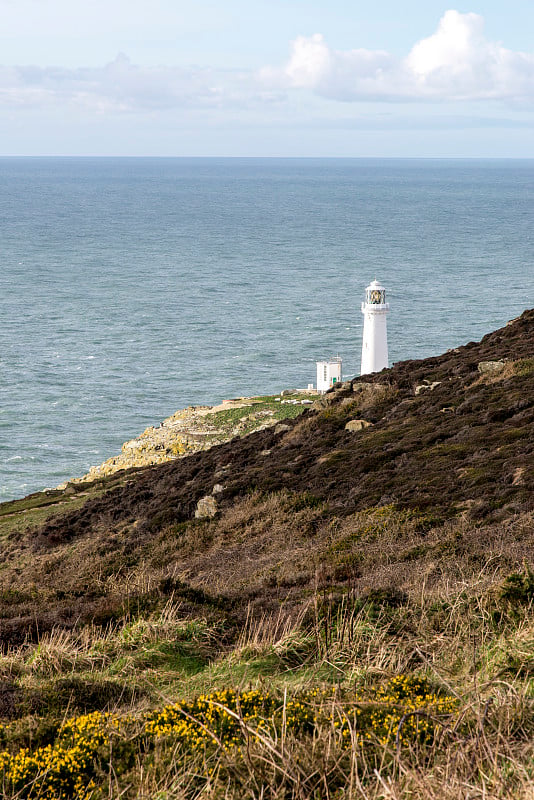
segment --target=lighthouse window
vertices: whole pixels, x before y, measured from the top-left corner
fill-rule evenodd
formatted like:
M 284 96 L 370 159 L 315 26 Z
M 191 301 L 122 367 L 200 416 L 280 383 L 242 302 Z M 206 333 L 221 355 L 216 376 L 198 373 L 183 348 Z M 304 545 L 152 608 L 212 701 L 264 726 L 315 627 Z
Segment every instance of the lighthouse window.
M 379 304 L 383 303 L 383 296 L 384 292 L 380 290 L 372 290 L 370 293 L 370 303 L 373 304 Z
M 326 382 L 328 378 L 328 369 L 326 364 L 324 367 L 324 381 Z

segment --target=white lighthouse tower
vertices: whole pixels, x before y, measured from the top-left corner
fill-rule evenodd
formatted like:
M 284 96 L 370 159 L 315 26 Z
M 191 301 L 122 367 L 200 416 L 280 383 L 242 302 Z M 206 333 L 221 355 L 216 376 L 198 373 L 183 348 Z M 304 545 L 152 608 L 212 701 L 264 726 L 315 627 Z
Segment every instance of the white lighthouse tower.
M 361 373 L 363 375 L 379 371 L 388 367 L 388 356 L 386 315 L 389 310 L 389 305 L 386 301 L 386 295 L 385 288 L 375 279 L 366 289 L 366 298 L 362 305 L 362 312 L 364 316 L 363 341 L 362 346 Z

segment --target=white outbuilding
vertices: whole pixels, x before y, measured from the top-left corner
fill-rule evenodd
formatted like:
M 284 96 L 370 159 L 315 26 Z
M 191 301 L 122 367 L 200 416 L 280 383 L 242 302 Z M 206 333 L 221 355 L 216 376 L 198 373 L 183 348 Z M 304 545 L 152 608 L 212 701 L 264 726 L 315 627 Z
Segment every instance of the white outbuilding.
M 342 359 L 338 355 L 325 360 L 316 362 L 317 366 L 317 392 L 324 393 L 337 383 L 342 382 Z
M 361 375 L 377 372 L 388 367 L 388 353 L 386 316 L 389 310 L 389 305 L 386 301 L 386 289 L 375 279 L 366 289 L 366 298 L 362 305 L 362 312 L 364 316 L 361 368 Z

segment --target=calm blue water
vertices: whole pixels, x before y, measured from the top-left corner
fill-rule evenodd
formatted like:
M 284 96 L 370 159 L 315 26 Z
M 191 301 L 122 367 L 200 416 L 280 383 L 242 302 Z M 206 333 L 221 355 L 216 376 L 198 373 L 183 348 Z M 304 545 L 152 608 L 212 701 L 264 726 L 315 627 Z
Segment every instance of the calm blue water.
M 213 403 L 230 396 L 271 392 L 315 381 L 315 359 L 340 352 L 346 377 L 358 374 L 362 325 L 360 305 L 365 285 L 376 276 L 388 287 L 391 312 L 388 320 L 391 361 L 427 356 L 478 338 L 534 305 L 533 161 L 114 159 L 0 159 L 0 337 L 0 499 L 10 499 L 78 475 L 118 451 L 123 442 L 187 404 Z

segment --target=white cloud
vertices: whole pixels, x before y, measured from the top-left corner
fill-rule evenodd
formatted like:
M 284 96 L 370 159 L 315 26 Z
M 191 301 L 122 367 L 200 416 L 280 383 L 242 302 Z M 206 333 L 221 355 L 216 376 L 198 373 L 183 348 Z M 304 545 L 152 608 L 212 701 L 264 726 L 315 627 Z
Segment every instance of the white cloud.
M 329 74 L 332 68 L 332 55 L 321 34 L 316 34 L 310 38 L 299 36 L 293 44 L 293 52 L 285 70 L 287 76 L 293 86 L 312 88 L 320 84 L 325 74 Z
M 90 110 L 128 112 L 189 108 L 240 107 L 246 101 L 252 104 L 268 100 L 274 94 L 261 87 L 245 72 L 226 72 L 197 67 L 143 67 L 133 64 L 125 54 L 119 54 L 115 60 L 100 68 L 86 68 L 70 69 L 59 67 L 0 67 L 0 103 L 22 107 L 31 107 L 58 104 L 82 107 Z
M 0 66 L 0 104 L 13 107 L 44 107 L 48 106 L 84 108 L 90 111 L 122 113 L 180 109 L 241 109 L 245 112 L 268 105 L 287 109 L 295 92 L 306 91 L 320 98 L 349 102 L 368 101 L 418 101 L 505 100 L 528 106 L 534 101 L 534 54 L 513 51 L 485 38 L 483 18 L 477 15 L 450 10 L 443 15 L 435 33 L 418 41 L 403 59 L 382 50 L 355 49 L 342 51 L 332 49 L 321 35 L 299 36 L 293 43 L 288 62 L 280 68 L 266 68 L 255 74 L 245 70 L 218 70 L 207 67 L 168 66 L 142 66 L 134 64 L 124 54 L 102 67 L 80 67 Z
M 460 99 L 534 97 L 534 55 L 507 50 L 500 44 L 485 40 L 483 29 L 484 25 L 483 18 L 473 13 L 463 14 L 453 10 L 445 12 L 435 34 L 418 42 L 412 49 L 405 62 L 405 66 L 413 78 L 416 90 L 425 96 L 450 96 Z
M 314 89 L 329 97 L 333 88 L 339 99 L 351 99 L 354 89 L 354 77 L 357 76 L 362 85 L 367 81 L 379 81 L 382 75 L 393 68 L 393 59 L 387 52 L 358 49 L 345 52 L 330 50 L 321 33 L 308 37 L 300 36 L 295 40 L 290 58 L 284 70 L 285 81 L 293 87 Z M 268 80 L 269 72 L 264 70 L 262 77 Z
M 476 14 L 449 10 L 441 17 L 436 33 L 417 42 L 405 59 L 398 59 L 383 51 L 359 49 L 343 51 L 331 50 L 320 33 L 309 37 L 300 36 L 293 43 L 289 60 L 282 69 L 266 69 L 261 72 L 263 82 L 281 87 L 309 89 L 326 98 L 347 101 L 365 99 L 399 99 L 406 100 L 429 99 L 463 100 L 492 99 L 533 101 L 534 97 L 534 54 L 511 51 L 485 38 L 483 18 Z

